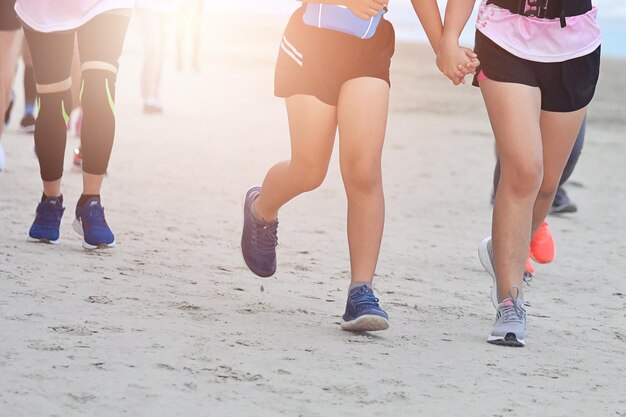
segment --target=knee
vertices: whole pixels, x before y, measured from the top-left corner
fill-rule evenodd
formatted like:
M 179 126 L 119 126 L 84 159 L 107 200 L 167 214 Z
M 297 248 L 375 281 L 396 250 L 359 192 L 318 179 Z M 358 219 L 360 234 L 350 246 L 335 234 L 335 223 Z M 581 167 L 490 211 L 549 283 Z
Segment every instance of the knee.
M 382 176 L 380 162 L 378 161 L 357 161 L 349 163 L 344 163 L 342 167 L 342 172 L 347 192 L 372 193 L 382 188 Z
M 319 187 L 323 182 L 326 176 L 328 166 L 327 163 L 320 163 L 316 161 L 308 159 L 291 160 L 291 167 L 294 168 L 295 174 L 299 179 L 304 191 L 311 191 Z
M 92 62 L 85 62 L 82 67 L 83 81 L 83 85 L 81 89 L 81 102 L 84 107 L 88 107 L 93 106 L 99 109 L 104 105 L 110 106 L 112 111 L 114 110 L 115 91 L 116 81 L 117 67 L 111 64 L 103 62 Z
M 72 99 L 71 90 L 68 90 L 57 92 L 38 93 L 39 97 L 38 103 L 39 105 L 39 112 L 37 118 L 37 123 L 40 124 L 56 123 L 57 120 L 64 124 L 68 122 L 70 114 L 72 110 Z
M 540 161 L 526 161 L 507 167 L 502 166 L 501 183 L 498 189 L 503 186 L 516 196 L 521 197 L 535 196 L 539 190 L 543 179 L 543 168 Z
M 551 180 L 545 178 L 539 189 L 538 194 L 538 198 L 553 199 L 557 191 L 559 184 L 558 179 L 557 181 Z

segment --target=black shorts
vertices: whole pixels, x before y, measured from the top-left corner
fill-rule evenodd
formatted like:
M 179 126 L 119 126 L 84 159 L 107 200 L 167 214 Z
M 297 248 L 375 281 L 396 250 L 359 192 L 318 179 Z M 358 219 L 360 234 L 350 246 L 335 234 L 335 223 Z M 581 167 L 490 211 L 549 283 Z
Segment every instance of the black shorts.
M 481 64 L 477 70 L 473 80 L 473 85 L 478 86 L 478 74 L 482 71 L 487 78 L 495 81 L 522 84 L 539 88 L 541 92 L 541 110 L 556 112 L 571 112 L 583 108 L 589 104 L 594 95 L 599 76 L 601 47 L 589 54 L 578 58 L 556 63 L 546 63 L 531 61 L 517 57 L 502 48 L 479 31 L 476 31 L 475 51 Z
M 330 105 L 336 106 L 342 84 L 349 80 L 362 77 L 370 77 L 384 80 L 390 85 L 389 73 L 391 60 L 395 49 L 395 34 L 392 24 L 385 19 L 381 20 L 374 36 L 369 39 L 362 39 L 336 31 L 308 26 L 303 21 L 304 6 L 293 13 L 284 33 L 281 43 L 275 71 L 275 95 L 284 98 L 299 94 L 311 95 Z
M 15 12 L 14 8 L 15 4 L 15 0 L 0 0 L 0 31 L 15 31 L 21 29 L 21 24 Z

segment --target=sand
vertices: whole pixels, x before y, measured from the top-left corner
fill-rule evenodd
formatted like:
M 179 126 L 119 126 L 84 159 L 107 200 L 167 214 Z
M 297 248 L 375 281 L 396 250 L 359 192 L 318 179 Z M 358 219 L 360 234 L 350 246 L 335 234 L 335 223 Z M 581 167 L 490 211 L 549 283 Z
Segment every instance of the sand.
M 278 274 L 269 279 L 258 279 L 247 270 L 240 255 L 241 199 L 246 188 L 259 183 L 270 164 L 290 155 L 284 103 L 272 96 L 273 68 L 283 21 L 255 27 L 254 36 L 212 20 L 202 73 L 177 73 L 170 59 L 163 80 L 164 115 L 155 117 L 142 115 L 139 95 L 140 43 L 134 27 L 123 57 L 118 89 L 116 145 L 102 196 L 109 222 L 117 236 L 118 246 L 111 251 L 85 252 L 70 226 L 81 177 L 71 166 L 71 153 L 78 139 L 68 139 L 64 191 L 66 207 L 61 244 L 53 246 L 25 242 L 41 190 L 31 137 L 16 132 L 17 113 L 3 140 L 8 168 L 0 174 L 0 416 L 324 416 L 626 416 L 625 354 L 626 186 L 624 182 L 626 106 L 625 60 L 605 59 L 597 95 L 590 110 L 587 139 L 581 160 L 567 190 L 580 208 L 576 214 L 548 219 L 558 245 L 556 262 L 540 267 L 527 295 L 529 317 L 526 349 L 501 348 L 484 343 L 495 313 L 489 299 L 490 279 L 475 256 L 478 242 L 489 232 L 493 141 L 479 90 L 468 86 L 455 88 L 435 70 L 433 53 L 425 46 L 399 44 L 393 65 L 391 110 L 384 162 L 387 222 L 375 286 L 392 323 L 387 332 L 359 335 L 342 332 L 337 324 L 344 309 L 349 267 L 345 231 L 346 201 L 335 156 L 323 187 L 292 202 L 281 212 Z

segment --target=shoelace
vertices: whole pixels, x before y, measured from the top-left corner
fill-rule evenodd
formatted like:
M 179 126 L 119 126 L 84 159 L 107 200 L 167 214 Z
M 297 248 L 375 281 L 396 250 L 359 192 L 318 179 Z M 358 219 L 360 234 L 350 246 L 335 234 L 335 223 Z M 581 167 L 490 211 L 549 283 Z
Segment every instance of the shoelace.
M 509 306 L 505 306 L 500 309 L 500 314 L 502 318 L 503 318 L 505 322 L 523 322 L 524 311 L 525 312 L 523 308 L 515 303 Z
M 365 286 L 363 286 L 356 291 L 350 295 L 350 302 L 354 305 L 360 308 L 371 307 L 379 307 L 379 299 L 375 297 L 372 290 Z
M 523 282 L 528 285 L 530 286 L 531 283 L 534 278 L 534 275 L 531 273 L 527 271 L 524 271 L 523 277 Z
M 254 236 L 255 238 L 257 248 L 262 251 L 269 252 L 274 250 L 278 243 L 277 231 L 278 227 L 278 221 L 267 224 L 260 223 L 255 221 L 254 223 L 256 232 Z
M 51 224 L 55 224 L 61 221 L 58 212 L 62 209 L 58 209 L 56 205 L 45 203 L 47 204 L 41 204 L 39 209 L 37 213 L 37 217 L 39 218 L 39 222 L 47 225 Z
M 108 227 L 104 215 L 104 208 L 98 204 L 93 205 L 88 205 L 82 220 L 87 222 L 88 226 L 93 227 Z
M 503 303 L 506 303 L 507 300 L 511 302 L 511 305 L 504 305 L 499 309 L 499 313 L 505 322 L 522 322 L 525 314 L 525 310 L 521 301 L 520 303 L 519 296 L 520 292 L 519 287 L 513 286 L 509 292 L 510 298 L 504 300 Z M 515 297 L 513 295 L 513 289 L 515 289 L 517 293 Z

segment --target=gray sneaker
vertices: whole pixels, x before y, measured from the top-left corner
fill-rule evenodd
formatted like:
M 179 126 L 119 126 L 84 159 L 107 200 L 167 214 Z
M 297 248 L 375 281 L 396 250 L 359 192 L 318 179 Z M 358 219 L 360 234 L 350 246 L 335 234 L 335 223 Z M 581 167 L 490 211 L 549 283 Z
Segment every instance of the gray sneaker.
M 493 255 L 492 240 L 491 236 L 486 236 L 481 242 L 478 249 L 478 255 L 481 263 L 487 272 L 489 273 L 493 280 L 491 292 L 491 298 L 494 308 L 498 309 L 498 294 L 496 277 L 495 272 L 493 265 Z
M 519 347 L 525 346 L 525 341 L 526 313 L 521 295 L 521 291 L 519 287 L 513 286 L 509 292 L 510 298 L 506 298 L 503 302 L 498 305 L 497 310 L 496 321 L 491 333 L 487 339 L 488 343 L 506 346 Z M 515 291 L 515 296 L 512 295 Z

